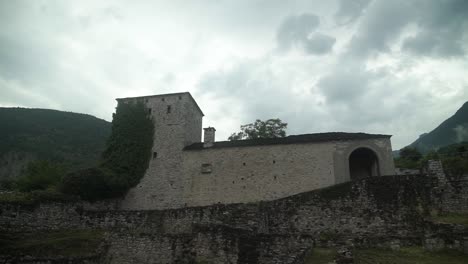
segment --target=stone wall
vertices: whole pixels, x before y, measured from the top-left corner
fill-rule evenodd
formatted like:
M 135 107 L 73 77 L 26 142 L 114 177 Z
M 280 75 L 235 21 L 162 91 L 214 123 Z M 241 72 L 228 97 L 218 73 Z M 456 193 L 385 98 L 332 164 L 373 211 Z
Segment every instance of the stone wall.
M 451 207 L 444 207 L 448 202 L 439 189 L 446 185 L 432 174 L 428 176 L 392 176 L 374 177 L 359 181 L 345 183 L 319 190 L 303 193 L 274 201 L 244 204 L 219 205 L 166 210 L 132 211 L 102 210 L 99 206 L 78 203 L 74 204 L 53 203 L 30 206 L 7 204 L 0 204 L 0 232 L 72 229 L 103 229 L 109 232 L 108 249 L 104 257 L 108 263 L 204 263 L 284 263 L 301 263 L 308 250 L 315 246 L 335 246 L 350 244 L 360 247 L 379 246 L 393 248 L 408 245 L 424 245 L 429 248 L 449 247 L 461 250 L 468 245 L 464 237 L 468 236 L 466 227 L 433 223 L 427 220 L 432 210 L 443 208 L 448 211 L 458 210 L 457 204 L 461 206 L 466 194 L 466 188 L 460 197 L 451 197 Z
M 144 102 L 151 114 L 155 127 L 152 158 L 150 161 L 149 166 L 144 176 L 138 185 L 134 188 L 130 190 L 122 204 L 122 208 L 127 209 L 154 209 L 183 207 L 185 194 L 189 185 L 189 181 L 186 176 L 182 173 L 180 164 L 182 163 L 182 150 L 185 146 L 196 142 L 200 142 L 201 138 L 202 122 L 203 113 L 199 109 L 195 102 L 189 93 L 174 94 L 136 98 L 123 99 L 120 103 L 131 102 L 137 100 Z
M 268 201 L 349 181 L 349 156 L 353 150 L 364 146 L 374 151 L 378 157 L 380 168 L 380 175 L 394 175 L 393 159 L 391 155 L 390 139 L 379 139 L 340 141 L 283 145 L 268 145 L 244 147 L 218 148 L 187 151 L 183 152 L 182 175 L 188 175 L 191 180 L 190 188 L 185 202 L 186 206 L 201 206 L 219 203 L 223 204 Z M 204 171 L 202 166 L 209 166 L 209 171 Z
M 133 103 L 139 101 L 145 104 L 153 120 L 155 128 L 152 158 L 145 174 L 138 185 L 130 190 L 120 206 L 124 210 L 146 210 L 180 208 L 188 206 L 202 206 L 216 204 L 240 203 L 268 201 L 348 181 L 350 180 L 349 156 L 357 148 L 364 147 L 373 151 L 377 155 L 379 175 L 394 175 L 394 166 L 389 137 L 360 140 L 345 140 L 316 143 L 306 143 L 287 145 L 269 145 L 227 148 L 206 148 L 195 150 L 183 150 L 187 146 L 201 141 L 202 121 L 203 113 L 189 93 L 170 94 L 118 99 L 118 103 Z

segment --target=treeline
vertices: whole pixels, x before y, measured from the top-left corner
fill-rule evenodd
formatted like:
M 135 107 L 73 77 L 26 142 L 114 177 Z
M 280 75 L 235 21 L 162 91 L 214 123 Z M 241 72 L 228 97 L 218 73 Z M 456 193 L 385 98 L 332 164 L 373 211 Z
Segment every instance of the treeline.
M 431 151 L 424 155 L 415 148 L 410 147 L 406 147 L 400 150 L 400 156 L 395 159 L 395 166 L 399 168 L 419 169 L 425 166 L 428 160 L 441 160 L 445 171 L 448 176 L 454 179 L 460 179 L 463 175 L 468 174 L 468 142 L 463 142 L 443 147 L 437 150 Z
M 106 148 L 102 155 L 97 166 L 78 170 L 67 173 L 63 164 L 47 160 L 32 162 L 27 168 L 24 174 L 17 179 L 1 183 L 4 188 L 23 192 L 46 191 L 78 196 L 82 199 L 92 201 L 123 196 L 130 188 L 135 186 L 143 176 L 148 166 L 153 142 L 154 125 L 143 103 L 119 103 L 113 118 L 111 135 L 107 141 Z
M 32 156 L 62 164 L 65 167 L 70 170 L 94 166 L 99 159 L 100 154 L 104 151 L 107 139 L 111 131 L 111 124 L 104 120 L 88 115 L 76 113 L 45 109 L 9 108 L 0 108 L 0 122 L 3 126 L 0 130 L 0 157 L 12 153 L 26 153 Z M 16 177 L 16 175 L 5 175 L 8 177 Z

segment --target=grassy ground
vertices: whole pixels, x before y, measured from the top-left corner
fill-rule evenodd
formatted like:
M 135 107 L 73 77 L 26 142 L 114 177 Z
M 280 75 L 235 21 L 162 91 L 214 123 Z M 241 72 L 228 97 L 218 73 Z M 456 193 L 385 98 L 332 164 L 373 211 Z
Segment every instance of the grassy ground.
M 38 257 L 61 256 L 72 257 L 93 255 L 96 251 L 103 239 L 104 232 L 100 230 L 63 230 L 59 231 L 42 232 L 28 233 L 4 233 L 0 234 L 0 254 L 11 255 L 30 255 Z
M 430 218 L 435 222 L 440 223 L 455 224 L 459 224 L 464 225 L 468 227 L 468 214 L 463 214 L 447 213 L 449 214 L 434 215 Z
M 15 191 L 5 192 L 0 192 L 0 203 L 14 204 L 23 205 L 32 205 L 37 204 L 43 202 L 71 202 L 79 200 L 77 197 L 66 195 L 54 190 L 36 190 L 38 191 L 26 192 L 19 192 Z
M 314 248 L 310 254 L 306 257 L 305 264 L 324 264 L 329 263 L 333 261 L 336 254 L 336 250 L 335 249 L 321 248 Z
M 443 264 L 464 264 L 468 263 L 468 256 L 456 251 L 428 252 L 419 247 L 412 247 L 408 248 L 403 248 L 399 251 L 395 251 L 384 249 L 362 249 L 353 251 L 354 257 L 354 263 L 357 264 Z M 306 260 L 305 264 L 324 264 L 329 263 L 333 260 L 336 251 L 332 249 L 325 249 L 315 248 Z

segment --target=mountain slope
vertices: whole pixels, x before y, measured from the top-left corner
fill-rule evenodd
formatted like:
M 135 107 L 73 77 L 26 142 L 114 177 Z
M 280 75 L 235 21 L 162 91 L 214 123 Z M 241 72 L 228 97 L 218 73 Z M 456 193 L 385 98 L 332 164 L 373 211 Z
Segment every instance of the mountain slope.
M 64 163 L 68 169 L 72 169 L 88 167 L 94 165 L 104 149 L 106 141 L 111 131 L 111 123 L 89 115 L 45 109 L 7 108 L 0 108 L 0 177 L 17 177 L 21 170 L 29 161 L 37 159 L 48 159 Z
M 420 152 L 426 153 L 433 149 L 437 149 L 444 146 L 465 141 L 468 141 L 468 102 L 466 102 L 454 115 L 443 122 L 436 128 L 430 132 L 419 137 L 416 141 L 409 145 L 411 147 L 416 147 Z

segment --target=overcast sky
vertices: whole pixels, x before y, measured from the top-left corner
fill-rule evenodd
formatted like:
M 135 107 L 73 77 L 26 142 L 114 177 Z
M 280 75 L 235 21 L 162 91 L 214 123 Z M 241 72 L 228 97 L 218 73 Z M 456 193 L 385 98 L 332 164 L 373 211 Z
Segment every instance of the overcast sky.
M 297 134 L 336 131 L 393 134 L 392 145 L 396 150 L 414 141 L 420 134 L 430 131 L 456 111 L 468 98 L 468 0 L 349 0 L 259 1 L 253 0 L 159 1 L 40 1 L 0 0 L 0 106 L 15 106 L 56 109 L 90 114 L 110 121 L 116 105 L 114 98 L 189 91 L 205 113 L 204 125 L 217 127 L 217 140 L 224 140 L 241 125 L 258 119 L 279 118 L 288 123 L 288 134 Z

